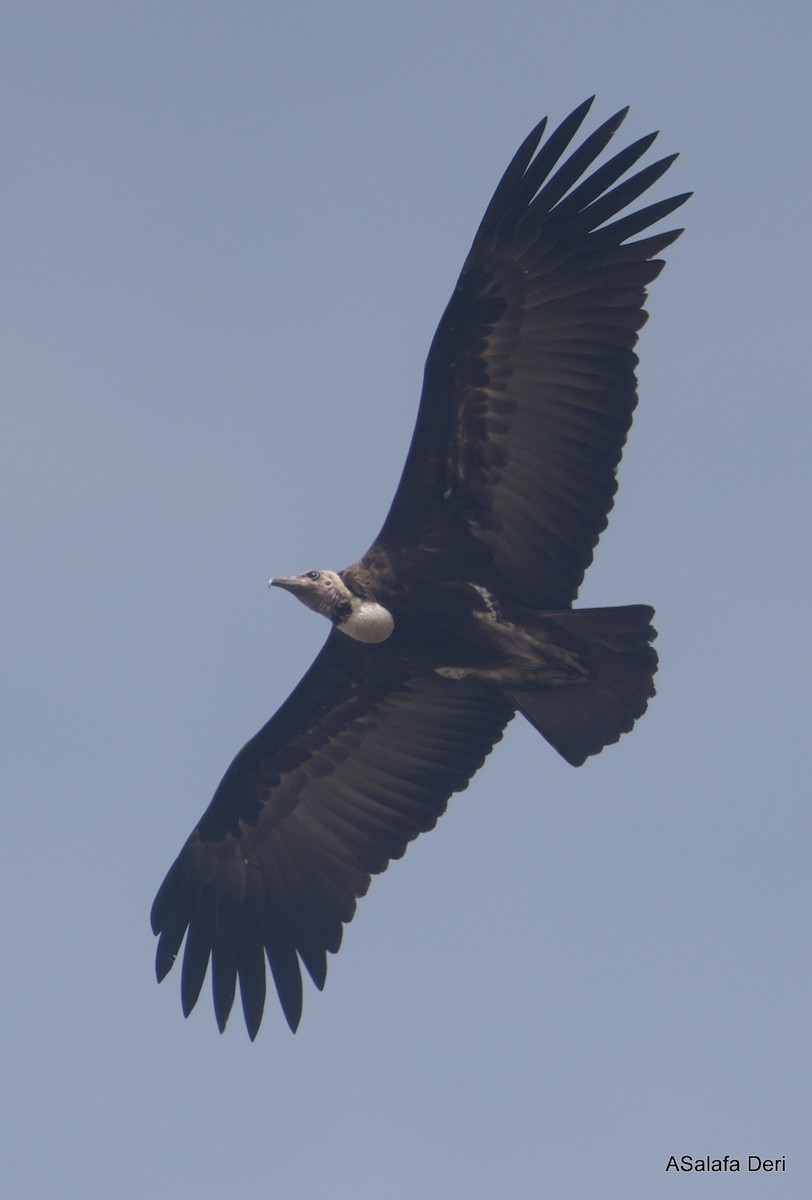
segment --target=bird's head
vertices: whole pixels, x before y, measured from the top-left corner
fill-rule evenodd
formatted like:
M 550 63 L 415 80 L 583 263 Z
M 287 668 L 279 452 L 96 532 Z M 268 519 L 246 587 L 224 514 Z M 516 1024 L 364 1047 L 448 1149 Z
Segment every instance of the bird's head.
M 297 575 L 272 577 L 269 581 L 269 586 L 277 586 L 289 591 L 307 607 L 326 617 L 343 632 L 359 641 L 373 643 L 385 641 L 394 629 L 394 621 L 389 611 L 375 601 L 355 595 L 347 586 L 338 573 L 330 570 L 308 570 Z
M 329 570 L 309 570 L 296 575 L 272 577 L 269 581 L 269 586 L 277 586 L 290 592 L 307 607 L 333 620 L 349 614 L 352 601 L 352 595 L 338 574 Z

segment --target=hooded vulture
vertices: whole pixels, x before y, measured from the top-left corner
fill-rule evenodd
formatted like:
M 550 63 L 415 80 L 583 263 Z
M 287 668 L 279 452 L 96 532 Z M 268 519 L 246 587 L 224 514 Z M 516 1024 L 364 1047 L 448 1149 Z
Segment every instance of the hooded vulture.
M 371 879 L 439 820 L 451 795 L 465 788 L 518 710 L 569 763 L 577 766 L 631 729 L 654 693 L 653 609 L 644 605 L 573 610 L 573 603 L 613 503 L 617 469 L 636 403 L 635 342 L 645 319 L 646 287 L 663 269 L 659 255 L 682 231 L 658 232 L 632 240 L 685 202 L 687 193 L 625 211 L 666 172 L 675 155 L 630 172 L 657 135 L 645 136 L 591 169 L 625 117 L 624 109 L 565 155 L 592 102 L 587 100 L 544 140 L 545 120 L 523 141 L 488 206 L 429 351 L 416 426 L 399 485 L 379 535 L 364 556 L 343 571 L 311 570 L 270 580 L 332 623 L 324 648 L 280 710 L 238 753 L 157 893 L 151 914 L 160 980 L 171 970 L 185 937 L 181 982 L 183 1014 L 194 1008 L 211 961 L 214 1009 L 221 1032 L 227 1023 L 238 985 L 250 1038 L 259 1030 L 266 996 L 266 958 L 287 1022 L 295 1031 L 302 1010 L 301 962 L 321 990 L 328 962 Z

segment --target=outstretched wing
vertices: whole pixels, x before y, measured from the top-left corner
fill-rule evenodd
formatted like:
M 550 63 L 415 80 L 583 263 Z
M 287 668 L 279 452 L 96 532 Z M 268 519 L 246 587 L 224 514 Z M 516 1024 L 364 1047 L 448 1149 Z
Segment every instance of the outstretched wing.
M 186 936 L 181 982 L 183 1010 L 187 1016 L 196 1003 L 211 959 L 215 1017 L 222 1032 L 231 1010 L 238 980 L 246 1023 L 252 1039 L 258 1031 L 265 1001 L 267 956 L 281 1003 L 291 1028 L 298 1025 L 302 1003 L 301 960 L 320 989 L 326 977 L 326 953 L 339 950 L 343 923 L 349 922 L 373 875 L 404 854 L 408 842 L 435 825 L 451 794 L 464 788 L 500 736 L 514 709 L 477 688 L 431 674 L 415 676 L 383 646 L 366 648 L 334 630 L 307 674 L 278 712 L 233 760 L 208 809 L 163 882 L 152 908 L 153 931 L 160 936 L 155 967 L 161 980 L 171 968 Z
M 678 236 L 681 229 L 627 242 L 683 203 L 689 194 L 669 198 L 612 221 L 666 171 L 675 156 L 662 159 L 618 182 L 650 146 L 656 134 L 640 139 L 590 174 L 585 174 L 621 124 L 625 110 L 609 120 L 554 170 L 590 107 L 590 100 L 574 111 L 540 147 L 545 121 L 530 134 L 508 168 L 489 205 L 428 355 L 418 420 L 400 484 L 376 544 L 389 554 L 400 546 L 452 547 L 473 537 L 485 549 L 496 576 L 509 593 L 540 608 L 563 608 L 573 602 L 613 503 L 616 472 L 636 402 L 634 345 L 644 320 L 645 287 L 664 266 L 655 256 Z

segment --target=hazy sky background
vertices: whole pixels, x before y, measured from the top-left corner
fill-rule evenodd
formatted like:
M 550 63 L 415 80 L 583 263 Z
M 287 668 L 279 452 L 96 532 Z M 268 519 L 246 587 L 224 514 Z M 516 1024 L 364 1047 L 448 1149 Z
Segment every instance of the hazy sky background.
M 217 1200 L 224 1195 L 349 1198 L 771 1196 L 812 1194 L 809 925 L 809 84 L 810 20 L 800 3 L 483 3 L 8 3 L 2 20 L 3 274 L 2 590 L 3 1038 L 0 1191 L 11 1200 Z M 599 94 L 588 129 L 628 102 L 633 106 L 618 145 L 660 127 L 659 153 L 683 152 L 656 194 L 696 189 L 676 221 L 689 227 L 653 288 L 639 374 L 641 399 L 612 520 L 581 595 L 582 603 L 654 602 L 658 610 L 659 696 L 632 736 L 576 771 L 519 721 L 437 828 L 372 885 L 319 994 L 309 985 L 300 1033 L 292 1038 L 273 997 L 258 1041 L 250 1045 L 238 1010 L 220 1038 L 207 989 L 190 1021 L 181 1018 L 178 972 L 156 987 L 148 912 L 155 890 L 235 752 L 280 704 L 322 643 L 327 626 L 265 583 L 270 574 L 348 564 L 365 550 L 384 517 L 408 447 L 427 348 L 492 189 L 522 137 L 545 112 L 556 122 L 593 91 Z M 787 1157 L 783 1175 L 666 1175 L 669 1154 Z

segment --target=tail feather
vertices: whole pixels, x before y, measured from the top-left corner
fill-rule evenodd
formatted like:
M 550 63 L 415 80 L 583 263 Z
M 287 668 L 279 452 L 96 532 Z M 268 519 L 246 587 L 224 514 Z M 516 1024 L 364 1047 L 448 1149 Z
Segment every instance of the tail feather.
M 647 606 L 636 606 L 575 610 L 544 616 L 544 626 L 554 625 L 566 635 L 562 644 L 575 651 L 588 669 L 591 677 L 583 682 L 542 691 L 511 691 L 512 698 L 525 717 L 568 762 L 577 766 L 631 730 L 636 720 L 645 712 L 649 698 L 655 694 L 653 678 L 657 668 L 657 655 L 651 644 L 657 634 L 651 624 L 653 609 Z

